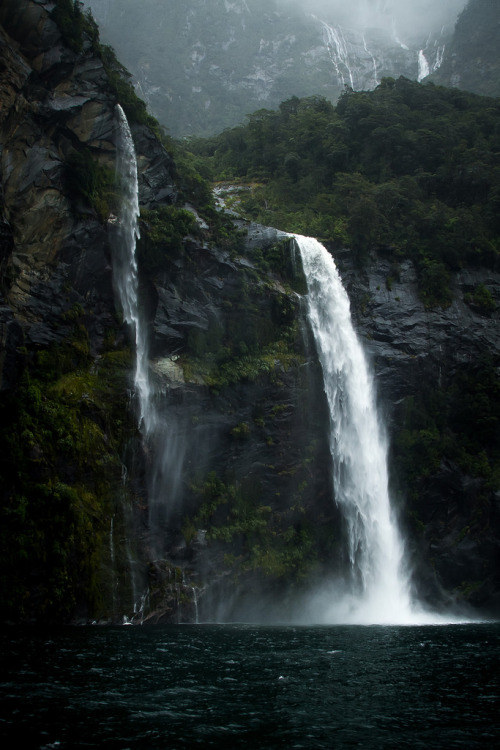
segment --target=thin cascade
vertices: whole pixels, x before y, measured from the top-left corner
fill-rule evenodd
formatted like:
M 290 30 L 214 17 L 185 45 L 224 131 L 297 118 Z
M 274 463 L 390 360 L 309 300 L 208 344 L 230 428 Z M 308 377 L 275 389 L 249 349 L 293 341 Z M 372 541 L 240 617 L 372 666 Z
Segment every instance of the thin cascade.
M 353 74 L 350 65 L 348 47 L 341 25 L 337 28 L 330 26 L 327 22 L 321 21 L 323 27 L 326 35 L 327 47 L 333 64 L 335 68 L 339 83 L 343 86 L 349 85 L 351 89 L 355 89 Z M 343 70 L 347 71 L 348 79 L 347 83 Z
M 139 425 L 147 435 L 153 429 L 155 412 L 152 406 L 152 395 L 148 369 L 147 335 L 142 317 L 139 312 L 139 295 L 138 272 L 136 253 L 136 242 L 140 238 L 139 225 L 139 208 L 137 162 L 133 140 L 126 116 L 121 106 L 117 104 L 116 113 L 118 124 L 116 170 L 121 189 L 122 200 L 117 227 L 117 238 L 113 260 L 113 275 L 116 294 L 121 305 L 124 319 L 131 327 L 135 342 L 135 361 L 134 384 L 139 407 Z
M 428 76 L 430 72 L 429 64 L 425 56 L 424 50 L 420 49 L 418 55 L 418 75 L 417 79 L 420 83 L 424 78 Z
M 178 427 L 176 431 L 175 420 L 167 422 L 164 409 L 156 398 L 149 366 L 146 324 L 140 311 L 138 273 L 136 254 L 136 243 L 139 238 L 139 209 L 137 164 L 134 145 L 127 119 L 122 109 L 118 104 L 117 109 L 118 130 L 117 147 L 117 172 L 122 188 L 122 205 L 117 226 L 117 239 L 114 250 L 113 268 L 116 293 L 122 307 L 124 320 L 128 322 L 134 334 L 136 355 L 134 378 L 134 394 L 139 407 L 139 425 L 147 450 L 149 465 L 148 478 L 148 502 L 150 541 L 158 555 L 162 555 L 165 536 L 165 524 L 168 520 L 168 515 L 179 499 L 182 467 L 186 450 L 186 441 L 180 438 Z
M 446 27 L 443 26 L 441 30 L 439 38 L 436 38 L 432 46 L 432 34 L 429 34 L 425 48 L 420 52 L 427 53 L 426 59 L 429 69 L 428 74 L 433 73 L 441 67 L 446 49 L 446 43 L 440 43 L 440 39 L 442 40 L 446 32 Z M 429 58 L 429 53 L 430 55 L 430 61 Z
M 113 613 L 115 612 L 116 606 L 117 573 L 116 572 L 115 546 L 114 535 L 114 515 L 112 515 L 110 522 L 109 543 L 111 574 L 111 584 L 112 606 Z
M 392 19 L 391 24 L 392 35 L 394 40 L 397 45 L 406 51 L 408 51 L 409 47 L 403 42 L 401 40 L 398 35 L 396 24 L 394 19 Z
M 408 577 L 403 568 L 404 552 L 397 525 L 392 515 L 389 497 L 386 442 L 377 413 L 372 379 L 363 350 L 352 324 L 349 299 L 333 259 L 326 249 L 316 239 L 295 235 L 299 247 L 308 288 L 308 318 L 313 331 L 323 372 L 324 386 L 330 413 L 330 447 L 333 463 L 333 482 L 336 501 L 342 511 L 346 523 L 350 569 L 347 594 L 336 596 L 335 606 L 331 610 L 331 620 L 351 622 L 411 622 L 414 618 Z
M 117 181 L 120 187 L 121 201 L 115 226 L 116 231 L 112 248 L 113 252 L 113 279 L 116 297 L 122 311 L 123 319 L 130 327 L 135 345 L 134 389 L 134 400 L 138 407 L 138 424 L 144 439 L 149 441 L 157 428 L 157 420 L 149 369 L 146 325 L 140 311 L 138 271 L 136 252 L 137 241 L 140 237 L 139 226 L 139 195 L 137 161 L 133 139 L 126 116 L 121 106 L 117 105 L 115 113 L 117 125 L 116 150 L 116 169 Z M 139 582 L 140 574 L 128 540 L 125 540 L 125 553 L 129 570 L 133 615 L 131 620 L 124 615 L 124 624 L 130 624 L 143 618 L 147 594 L 140 593 L 143 583 Z M 130 512 L 124 492 L 124 509 L 126 523 L 131 523 Z M 127 475 L 125 466 L 123 466 L 123 488 L 126 483 Z
M 435 61 L 432 67 L 432 72 L 438 70 L 441 66 L 443 62 L 444 56 L 446 49 L 446 45 L 444 44 L 437 47 L 436 55 L 435 57 Z
M 363 40 L 364 50 L 371 58 L 373 66 L 373 75 L 374 85 L 377 86 L 381 83 L 378 78 L 377 62 L 375 57 L 373 53 L 368 49 L 366 38 L 364 32 L 362 38 Z
M 196 586 L 192 586 L 193 603 L 195 612 L 195 624 L 199 624 L 198 598 L 198 589 Z

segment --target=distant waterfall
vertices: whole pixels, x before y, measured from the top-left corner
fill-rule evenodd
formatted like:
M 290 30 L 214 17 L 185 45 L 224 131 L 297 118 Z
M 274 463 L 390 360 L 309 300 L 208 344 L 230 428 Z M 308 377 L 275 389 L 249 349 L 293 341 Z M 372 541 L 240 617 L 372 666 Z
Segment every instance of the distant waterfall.
M 336 28 L 331 26 L 322 20 L 321 22 L 326 35 L 327 48 L 336 71 L 339 84 L 343 86 L 349 85 L 351 89 L 355 89 L 355 84 L 353 74 L 350 65 L 348 45 L 345 39 L 341 25 Z M 346 81 L 345 73 L 347 73 L 348 81 Z
M 423 50 L 420 50 L 418 56 L 418 75 L 417 80 L 420 82 L 429 75 L 430 71 L 429 63 L 426 58 Z
M 366 53 L 371 59 L 373 66 L 373 81 L 376 88 L 380 83 L 378 78 L 377 63 L 376 59 L 372 52 L 368 48 L 366 38 L 364 32 L 362 37 L 364 49 Z
M 116 170 L 121 189 L 122 201 L 119 214 L 113 261 L 113 271 L 115 290 L 122 308 L 123 318 L 131 327 L 135 342 L 135 364 L 134 383 L 139 405 L 139 424 L 147 435 L 153 425 L 154 413 L 151 407 L 151 391 L 148 371 L 147 338 L 145 327 L 139 311 L 138 292 L 138 274 L 136 254 L 136 243 L 140 236 L 138 223 L 139 211 L 137 164 L 134 145 L 127 119 L 121 106 L 117 104 L 116 111 L 118 127 Z
M 343 513 L 347 527 L 351 577 L 348 593 L 340 597 L 331 605 L 332 619 L 347 622 L 408 622 L 413 620 L 408 583 L 403 571 L 403 547 L 396 524 L 391 514 L 388 486 L 386 442 L 378 420 L 372 380 L 362 348 L 352 325 L 349 300 L 331 255 L 317 240 L 296 235 L 295 239 L 299 246 L 308 287 L 308 316 L 314 335 L 322 368 L 331 424 L 330 445 L 334 468 L 334 491 L 336 500 Z

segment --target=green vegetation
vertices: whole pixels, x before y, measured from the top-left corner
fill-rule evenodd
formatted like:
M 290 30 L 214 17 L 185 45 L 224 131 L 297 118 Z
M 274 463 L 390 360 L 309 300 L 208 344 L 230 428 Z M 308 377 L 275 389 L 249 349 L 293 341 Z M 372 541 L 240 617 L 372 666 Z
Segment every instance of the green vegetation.
M 193 484 L 192 489 L 201 504 L 193 522 L 185 518 L 184 527 L 188 532 L 197 525 L 207 529 L 207 540 L 220 543 L 225 551 L 225 563 L 236 576 L 252 571 L 258 571 L 266 576 L 277 579 L 284 578 L 297 581 L 306 576 L 317 563 L 318 548 L 314 531 L 305 519 L 291 523 L 288 514 L 275 511 L 269 505 L 262 505 L 262 489 L 259 483 L 249 479 L 243 482 L 223 481 L 212 471 L 201 484 Z
M 173 206 L 162 206 L 153 210 L 142 209 L 140 218 L 141 224 L 141 239 L 138 243 L 138 262 L 141 269 L 144 273 L 153 275 L 167 266 L 169 261 L 182 255 L 184 246 L 183 240 L 188 234 L 197 234 L 197 227 L 194 214 L 184 209 L 180 209 Z
M 109 531 L 111 518 L 120 512 L 117 491 L 121 484 L 120 441 L 133 429 L 123 405 L 130 366 L 130 352 L 110 350 L 103 353 L 97 365 L 89 355 L 86 333 L 76 308 L 70 316 L 74 323 L 74 334 L 71 343 L 52 346 L 27 357 L 22 377 L 16 389 L 5 394 L 0 403 L 0 439 L 3 449 L 0 458 L 0 483 L 2 494 L 0 526 L 0 579 L 4 619 L 23 620 L 65 621 L 73 615 L 76 607 L 85 603 L 91 616 L 110 613 L 112 595 L 100 577 L 105 564 L 109 567 Z
M 466 474 L 481 478 L 486 492 L 497 489 L 500 484 L 500 380 L 498 363 L 486 354 L 481 361 L 471 363 L 458 371 L 440 389 L 431 385 L 422 388 L 418 394 L 406 400 L 406 409 L 403 423 L 394 441 L 394 459 L 402 484 L 418 495 L 419 483 L 436 473 L 445 458 L 459 465 Z
M 496 304 L 490 291 L 484 284 L 480 284 L 475 287 L 472 293 L 469 293 L 464 296 L 464 301 L 474 309 L 484 315 L 490 315 L 496 308 Z
M 83 12 L 83 3 L 78 0 L 55 0 L 55 7 L 52 13 L 52 17 L 59 27 L 64 41 L 74 52 L 82 52 L 85 35 L 89 38 L 94 46 L 97 46 L 99 38 L 98 28 L 90 12 L 91 11 Z
M 155 118 L 149 114 L 143 100 L 138 97 L 131 83 L 131 74 L 118 60 L 112 47 L 100 44 L 99 37 L 99 30 L 90 10 L 83 12 L 83 3 L 79 0 L 55 0 L 55 6 L 52 12 L 52 18 L 60 29 L 64 41 L 75 53 L 81 53 L 84 47 L 85 39 L 89 42 L 94 53 L 100 56 L 108 75 L 109 85 L 123 108 L 129 121 L 148 125 L 161 141 L 168 141 L 166 134 Z
M 254 381 L 264 376 L 272 382 L 280 377 L 280 371 L 297 365 L 300 360 L 296 345 L 298 333 L 297 307 L 298 301 L 288 294 L 279 293 L 267 271 L 246 267 L 241 269 L 225 298 L 224 305 L 228 313 L 222 319 L 213 315 L 205 329 L 193 328 L 189 334 L 187 350 L 182 354 L 180 361 L 183 366 L 186 379 L 205 383 L 217 392 L 230 385 L 242 381 Z M 265 264 L 266 252 L 260 256 Z M 271 258 L 275 251 L 272 247 L 269 251 Z
M 256 181 L 260 183 L 240 203 L 247 216 L 265 224 L 318 237 L 337 246 L 348 246 L 361 265 L 374 248 L 396 262 L 409 257 L 417 267 L 421 297 L 427 306 L 448 305 L 452 299 L 449 284 L 452 273 L 468 263 L 497 268 L 500 249 L 500 105 L 498 101 L 428 84 L 424 86 L 402 78 L 384 80 L 374 92 L 346 92 L 335 107 L 323 98 L 291 99 L 281 104 L 278 111 L 261 110 L 249 116 L 248 123 L 206 140 L 196 139 L 189 144 L 192 152 L 204 157 L 214 179 Z
M 119 201 L 118 189 L 114 172 L 110 169 L 98 163 L 93 157 L 89 149 L 81 145 L 79 151 L 73 151 L 69 156 L 66 163 L 66 182 L 68 194 L 76 206 L 78 200 L 82 200 L 94 209 L 102 221 L 106 220 L 112 212 L 116 212 Z
M 131 74 L 118 60 L 113 49 L 108 45 L 99 45 L 98 52 L 103 62 L 106 71 L 108 75 L 109 85 L 123 109 L 128 119 L 129 123 L 137 123 L 149 126 L 161 142 L 166 139 L 166 135 L 156 119 L 148 113 L 146 105 L 143 100 L 138 97 L 131 82 Z

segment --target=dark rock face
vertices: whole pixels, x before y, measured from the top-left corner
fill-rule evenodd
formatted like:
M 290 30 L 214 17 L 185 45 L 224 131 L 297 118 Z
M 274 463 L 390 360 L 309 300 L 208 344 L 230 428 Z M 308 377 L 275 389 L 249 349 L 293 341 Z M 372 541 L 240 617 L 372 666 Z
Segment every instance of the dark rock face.
M 4 217 L 1 229 L 1 264 L 10 281 L 7 301 L 21 325 L 28 342 L 39 347 L 64 339 L 69 331 L 60 318 L 78 302 L 97 320 L 90 332 L 92 350 L 99 347 L 99 330 L 105 329 L 114 310 L 110 256 L 110 236 L 106 222 L 87 206 L 74 206 L 69 199 L 66 178 L 68 157 L 85 146 L 97 162 L 114 169 L 116 123 L 114 109 L 116 100 L 109 87 L 107 74 L 100 59 L 95 56 L 87 43 L 80 54 L 71 51 L 62 41 L 58 28 L 51 19 L 52 2 L 3 2 L 0 17 L 4 25 L 1 53 L 3 57 L 1 133 L 2 176 Z M 150 208 L 156 201 L 171 202 L 177 195 L 170 175 L 171 159 L 148 128 L 137 124 L 133 127 L 140 170 L 141 203 Z
M 301 591 L 300 576 L 318 574 L 325 563 L 338 567 L 339 516 L 332 497 L 330 454 L 327 441 L 328 419 L 320 371 L 297 293 L 285 290 L 276 276 L 258 271 L 252 254 L 264 252 L 286 236 L 274 229 L 250 225 L 243 255 L 236 255 L 189 240 L 181 257 L 156 278 L 147 298 L 157 301 L 151 311 L 151 369 L 155 383 L 157 416 L 165 425 L 147 444 L 148 507 L 135 517 L 145 557 L 155 561 L 151 571 L 154 593 L 147 621 L 166 622 L 194 618 L 193 597 L 197 596 L 197 612 L 201 619 L 277 619 L 286 617 L 291 591 Z M 196 362 L 206 363 L 219 350 L 224 363 L 196 369 Z M 280 345 L 295 325 L 288 349 Z M 220 347 L 220 341 L 234 353 L 228 357 Z M 184 604 L 178 609 L 171 604 L 179 597 Z M 274 539 L 276 554 L 267 549 Z
M 78 611 L 81 617 L 112 617 L 130 607 L 112 603 L 130 598 L 128 582 L 118 593 L 109 589 L 110 566 L 126 567 L 129 552 L 118 547 L 108 561 L 110 527 L 122 528 L 122 536 L 130 532 L 122 505 L 128 488 L 119 489 L 121 429 L 128 420 L 129 403 L 124 381 L 116 365 L 120 358 L 126 363 L 126 332 L 119 328 L 112 280 L 111 247 L 113 221 L 67 187 L 72 156 L 85 153 L 88 163 L 113 172 L 115 167 L 117 123 L 115 109 L 117 102 L 105 68 L 86 35 L 80 53 L 69 49 L 51 15 L 53 2 L 5 1 L 0 6 L 0 174 L 1 188 L 0 261 L 0 386 L 3 420 L 14 419 L 11 429 L 18 453 L 2 462 L 2 524 L 13 522 L 5 540 L 20 532 L 27 547 L 25 557 L 15 544 L 2 560 L 2 581 L 9 579 L 12 591 L 4 589 L 5 600 L 12 603 L 8 617 L 28 619 L 62 619 Z M 175 201 L 176 191 L 170 172 L 172 160 L 147 127 L 134 123 L 141 198 L 146 206 Z M 57 370 L 74 383 L 64 395 L 54 397 L 43 392 L 39 377 L 58 387 Z M 30 377 L 40 391 L 41 410 L 22 401 Z M 14 577 L 3 568 L 10 555 L 20 554 Z M 99 373 L 110 356 L 116 385 Z M 106 405 L 91 387 L 96 378 L 108 394 Z M 67 549 L 60 561 L 50 558 L 52 544 Z M 55 520 L 50 498 L 56 491 L 61 507 Z M 36 517 L 38 498 L 49 497 L 42 506 L 45 522 Z M 123 408 L 116 424 L 111 410 L 123 398 Z M 39 553 L 33 539 L 39 534 L 48 552 Z M 10 441 L 9 424 L 4 421 L 2 437 Z M 59 535 L 56 528 L 62 518 L 68 526 Z M 99 457 L 89 455 L 101 440 Z M 15 531 L 18 516 L 24 519 L 21 531 Z M 82 393 L 74 384 L 86 381 Z M 86 429 L 95 436 L 87 443 Z M 18 427 L 28 420 L 29 430 Z M 18 463 L 17 472 L 8 465 Z M 62 588 L 56 581 L 68 581 Z
M 402 262 L 398 278 L 391 278 L 391 264 L 382 257 L 373 255 L 367 267 L 360 273 L 352 266 L 348 253 L 340 253 L 337 261 L 350 296 L 356 325 L 373 366 L 381 408 L 386 417 L 391 446 L 394 494 L 398 502 L 402 525 L 408 540 L 408 551 L 415 563 L 417 587 L 422 597 L 433 603 L 457 597 L 488 612 L 498 612 L 500 581 L 499 577 L 500 543 L 498 520 L 498 493 L 482 480 L 474 477 L 454 460 L 445 459 L 435 467 L 430 460 L 427 475 L 411 487 L 398 481 L 398 442 L 405 427 L 408 405 L 430 392 L 443 394 L 435 409 L 451 398 L 456 380 L 469 376 L 486 359 L 498 367 L 500 351 L 499 326 L 500 274 L 484 269 L 467 269 L 456 274 L 453 286 L 454 300 L 449 307 L 427 310 L 419 298 L 416 274 L 410 261 Z M 488 288 L 495 303 L 490 311 L 481 310 L 470 301 L 473 290 L 482 285 Z M 498 437 L 492 437 L 486 447 L 493 448 Z
M 499 46 L 500 40 L 500 24 L 498 4 L 493 0 L 469 0 L 458 19 L 453 37 L 444 57 L 442 67 L 431 76 L 431 80 L 446 86 L 451 86 L 487 96 L 498 96 L 500 92 L 499 72 L 500 68 Z

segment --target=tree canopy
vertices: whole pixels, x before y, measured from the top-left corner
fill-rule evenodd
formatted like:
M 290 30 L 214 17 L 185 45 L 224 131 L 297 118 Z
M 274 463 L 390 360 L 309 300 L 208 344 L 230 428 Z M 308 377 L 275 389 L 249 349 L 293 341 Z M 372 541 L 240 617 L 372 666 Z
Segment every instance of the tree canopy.
M 258 183 L 241 205 L 250 218 L 287 230 L 315 236 L 350 248 L 361 263 L 372 248 L 388 253 L 395 260 L 410 257 L 418 268 L 422 295 L 428 305 L 449 303 L 448 274 L 469 263 L 497 267 L 500 247 L 500 101 L 430 84 L 422 85 L 401 77 L 397 80 L 387 78 L 372 92 L 357 92 L 347 89 L 335 106 L 322 97 L 290 98 L 275 111 L 261 110 L 249 115 L 247 124 L 225 131 L 214 138 L 191 141 L 190 148 L 210 163 L 214 179 Z

